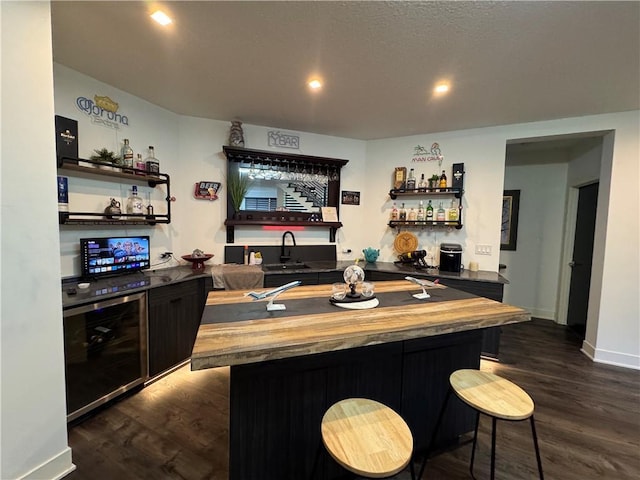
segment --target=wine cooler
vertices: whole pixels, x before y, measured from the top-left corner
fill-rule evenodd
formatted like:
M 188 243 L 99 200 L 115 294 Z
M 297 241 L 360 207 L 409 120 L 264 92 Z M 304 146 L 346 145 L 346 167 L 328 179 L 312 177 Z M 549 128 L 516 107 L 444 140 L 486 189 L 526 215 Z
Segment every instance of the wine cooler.
M 125 392 L 143 383 L 147 377 L 147 339 L 146 328 L 147 322 L 146 293 L 138 293 L 64 310 L 64 339 L 67 407 L 67 421 L 71 421 Z

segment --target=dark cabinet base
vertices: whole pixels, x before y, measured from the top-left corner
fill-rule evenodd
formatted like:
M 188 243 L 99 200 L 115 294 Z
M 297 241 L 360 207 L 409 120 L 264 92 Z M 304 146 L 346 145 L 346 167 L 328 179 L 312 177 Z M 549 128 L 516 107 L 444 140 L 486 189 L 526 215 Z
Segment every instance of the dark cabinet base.
M 255 478 L 276 480 L 310 477 L 316 453 L 321 444 L 320 425 L 323 414 L 330 405 L 339 400 L 351 397 L 365 397 L 379 401 L 393 408 L 404 417 L 412 431 L 417 451 L 425 448 L 446 392 L 450 373 L 459 368 L 478 368 L 482 331 L 472 331 L 401 342 L 392 343 L 260 363 L 231 367 L 230 432 L 230 480 Z M 473 429 L 473 416 L 462 404 L 449 407 L 439 441 L 444 444 Z M 316 478 L 331 479 L 339 477 L 345 473 L 322 451 Z
M 148 299 L 149 304 L 148 313 L 148 344 L 149 378 L 153 377 L 176 366 L 190 357 L 200 323 L 205 297 L 205 284 L 203 279 L 195 279 L 172 285 L 150 289 Z

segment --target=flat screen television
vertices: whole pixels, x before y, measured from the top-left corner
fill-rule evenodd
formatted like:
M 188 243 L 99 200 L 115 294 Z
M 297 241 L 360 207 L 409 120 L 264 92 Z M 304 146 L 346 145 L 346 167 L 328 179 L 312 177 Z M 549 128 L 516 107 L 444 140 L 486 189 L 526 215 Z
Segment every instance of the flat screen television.
M 112 237 L 90 238 L 80 239 L 82 277 L 98 277 L 123 274 L 148 269 L 150 264 L 149 236 L 114 236 Z

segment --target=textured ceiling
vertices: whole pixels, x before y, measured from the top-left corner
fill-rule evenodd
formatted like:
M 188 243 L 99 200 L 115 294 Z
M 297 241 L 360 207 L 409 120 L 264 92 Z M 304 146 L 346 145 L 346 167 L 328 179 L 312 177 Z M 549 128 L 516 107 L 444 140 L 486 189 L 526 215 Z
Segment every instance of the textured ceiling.
M 373 139 L 640 109 L 640 2 L 128 2 L 52 2 L 52 7 L 54 61 L 180 114 L 223 120 L 237 119 L 253 124 L 360 139 Z M 165 30 L 148 20 L 151 7 L 161 5 L 176 21 Z M 306 89 L 306 79 L 315 72 L 325 80 L 325 88 L 315 96 Z M 451 81 L 453 91 L 445 98 L 432 98 L 433 84 L 443 79 Z

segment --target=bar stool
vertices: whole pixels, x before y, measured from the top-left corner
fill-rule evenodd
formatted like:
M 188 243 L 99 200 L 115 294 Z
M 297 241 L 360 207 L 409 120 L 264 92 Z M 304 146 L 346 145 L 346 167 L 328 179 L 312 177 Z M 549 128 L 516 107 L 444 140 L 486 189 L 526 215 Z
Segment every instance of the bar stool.
M 495 460 L 496 426 L 497 420 L 517 421 L 530 420 L 540 480 L 544 479 L 534 419 L 534 404 L 532 399 L 525 391 L 515 384 L 497 375 L 473 369 L 461 369 L 452 373 L 449 379 L 450 387 L 440 412 L 433 434 L 430 446 L 426 454 L 417 479 L 421 479 L 425 468 L 430 448 L 433 445 L 452 391 L 464 402 L 477 411 L 470 467 L 471 477 L 475 480 L 473 471 L 480 413 L 490 416 L 492 420 L 491 461 L 491 479 L 495 479 Z
M 330 455 L 337 463 L 350 472 L 368 478 L 385 478 L 395 475 L 410 465 L 411 479 L 416 479 L 412 461 L 413 439 L 410 429 L 402 418 L 392 409 L 379 402 L 362 398 L 350 398 L 335 403 L 325 412 L 321 424 L 321 432 L 323 444 Z

